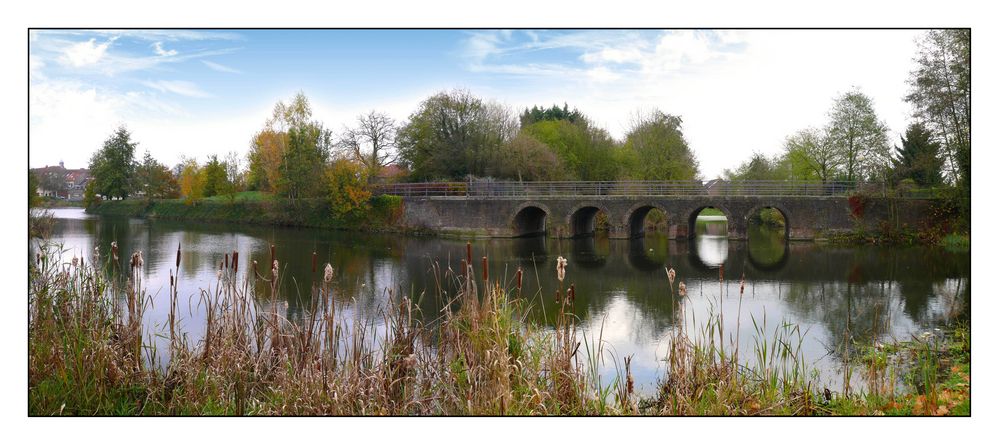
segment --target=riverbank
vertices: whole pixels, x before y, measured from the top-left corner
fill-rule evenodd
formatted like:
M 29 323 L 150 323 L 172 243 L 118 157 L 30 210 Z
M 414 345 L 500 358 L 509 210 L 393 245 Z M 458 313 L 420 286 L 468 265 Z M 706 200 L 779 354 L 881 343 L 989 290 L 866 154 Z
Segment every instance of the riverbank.
M 966 325 L 889 347 L 873 345 L 854 356 L 857 365 L 884 376 L 900 376 L 905 392 L 878 391 L 875 395 L 844 391 L 827 392 L 811 382 L 808 366 L 797 360 L 796 337 L 801 335 L 796 326 L 760 327 L 760 333 L 775 333 L 741 355 L 758 357 L 756 365 L 741 366 L 739 351 L 711 316 L 692 331 L 676 331 L 667 341 L 668 367 L 653 395 L 641 397 L 632 390 L 631 357 L 617 357 L 604 353 L 604 339 L 577 336 L 576 293 L 585 289 L 565 288 L 542 297 L 548 310 L 557 312 L 555 329 L 530 322 L 527 314 L 544 309 L 520 294 L 519 279 L 503 287 L 481 269 L 465 274 L 436 269 L 426 271 L 440 283 L 454 283 L 462 290 L 449 296 L 441 289 L 425 298 L 456 299 L 433 323 L 423 323 L 410 299 L 400 294 L 386 309 L 385 326 L 357 322 L 344 315 L 348 298 L 333 286 L 333 272 L 315 274 L 307 316 L 297 323 L 269 311 L 254 296 L 253 287 L 279 288 L 280 281 L 292 279 L 284 268 L 252 267 L 233 256 L 219 272 L 217 281 L 203 283 L 206 324 L 202 341 L 193 344 L 171 326 L 185 324 L 172 280 L 169 324 L 162 326 L 142 326 L 149 296 L 144 290 L 142 256 L 133 256 L 129 268 L 109 269 L 107 259 L 119 255 L 128 261 L 129 255 L 101 245 L 96 269 L 91 259 L 63 264 L 52 249 L 37 257 L 29 270 L 29 413 L 33 415 L 695 415 L 967 415 L 970 396 L 970 338 Z M 143 333 L 147 328 L 170 340 L 167 364 L 149 360 L 157 355 Z M 594 380 L 592 368 L 602 359 L 614 363 L 618 370 L 616 380 Z M 682 276 L 673 284 L 662 277 L 662 289 L 683 296 Z M 380 342 L 351 340 L 374 337 L 377 328 Z
M 367 207 L 348 215 L 335 216 L 328 199 L 310 199 L 288 200 L 255 196 L 251 199 L 236 198 L 230 201 L 221 197 L 203 200 L 189 204 L 180 199 L 164 200 L 150 200 L 134 199 L 99 202 L 87 208 L 86 213 L 105 216 L 118 216 L 198 222 L 225 223 L 372 231 L 401 232 L 397 224 L 401 214 L 401 198 L 389 195 L 383 195 L 370 198 Z

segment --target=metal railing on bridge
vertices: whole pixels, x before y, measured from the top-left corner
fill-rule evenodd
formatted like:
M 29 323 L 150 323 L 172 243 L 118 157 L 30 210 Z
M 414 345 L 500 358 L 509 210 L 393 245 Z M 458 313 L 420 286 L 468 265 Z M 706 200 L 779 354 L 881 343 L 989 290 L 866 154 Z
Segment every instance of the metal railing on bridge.
M 887 192 L 883 183 L 864 183 L 852 181 L 735 181 L 714 180 L 710 181 L 534 181 L 530 182 L 512 181 L 484 181 L 380 184 L 373 190 L 377 194 L 388 194 L 406 197 L 459 197 L 482 198 L 532 197 L 618 196 L 624 197 L 635 196 L 845 196 L 857 191 L 876 196 L 883 196 Z

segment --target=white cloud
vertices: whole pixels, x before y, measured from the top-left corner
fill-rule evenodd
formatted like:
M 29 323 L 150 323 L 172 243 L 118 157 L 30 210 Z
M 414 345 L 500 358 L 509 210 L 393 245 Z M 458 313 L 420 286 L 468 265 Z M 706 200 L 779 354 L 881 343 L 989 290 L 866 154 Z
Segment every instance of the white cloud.
M 206 60 L 202 60 L 202 63 L 211 69 L 220 72 L 236 74 L 241 74 L 241 71 L 218 63 Z
M 176 80 L 150 80 L 141 83 L 155 90 L 165 93 L 170 93 L 188 97 L 201 98 L 211 97 L 210 94 L 202 90 L 193 82 Z
M 167 57 L 176 56 L 178 52 L 175 50 L 164 50 L 162 46 L 162 42 L 153 42 L 154 52 L 158 55 Z
M 69 45 L 63 51 L 60 61 L 64 64 L 74 67 L 82 67 L 97 64 L 105 55 L 110 45 L 116 38 L 112 38 L 105 42 L 100 44 L 96 44 L 96 39 L 92 38 L 87 41 Z
M 909 121 L 909 107 L 902 99 L 915 50 L 912 41 L 919 31 L 739 31 L 716 32 L 684 31 L 650 34 L 592 31 L 561 34 L 539 33 L 535 39 L 504 39 L 494 34 L 472 35 L 479 53 L 468 53 L 469 71 L 499 74 L 517 73 L 536 77 L 520 83 L 516 91 L 490 91 L 489 85 L 472 86 L 474 90 L 489 91 L 519 109 L 537 104 L 564 103 L 577 107 L 618 139 L 623 138 L 629 127 L 629 116 L 637 109 L 657 108 L 682 117 L 685 136 L 697 156 L 704 177 L 713 178 L 747 158 L 754 150 L 770 155 L 780 152 L 785 136 L 808 126 L 822 127 L 834 97 L 856 85 L 873 99 L 878 115 L 888 123 L 894 141 Z M 573 63 L 538 65 L 546 56 L 522 57 L 520 63 L 511 62 L 510 54 L 524 54 L 544 48 L 558 48 L 576 56 Z

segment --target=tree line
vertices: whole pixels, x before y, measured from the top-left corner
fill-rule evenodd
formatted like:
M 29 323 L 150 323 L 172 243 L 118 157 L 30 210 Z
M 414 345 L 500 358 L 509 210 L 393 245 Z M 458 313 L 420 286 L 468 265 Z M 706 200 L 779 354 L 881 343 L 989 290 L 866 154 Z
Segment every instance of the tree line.
M 250 137 L 248 154 L 210 155 L 204 164 L 187 157 L 170 170 L 146 153 L 141 162 L 134 161 L 136 146 L 125 127 L 119 127 L 93 156 L 90 163 L 92 179 L 86 199 L 117 199 L 140 195 L 150 199 L 181 198 L 190 203 L 214 196 L 234 198 L 240 191 L 258 191 L 286 199 L 329 199 L 337 213 L 345 214 L 364 209 L 373 182 L 386 180 L 387 170 L 394 169 L 395 180 L 424 181 L 488 178 L 511 180 L 688 180 L 700 178 L 697 159 L 683 133 L 683 118 L 655 109 L 635 114 L 623 139 L 618 141 L 579 110 L 568 105 L 535 106 L 518 113 L 494 101 L 484 100 L 465 90 L 441 91 L 423 100 L 404 122 L 397 122 L 383 112 L 369 111 L 336 131 L 314 117 L 307 97 L 300 92 L 288 102 L 279 101 L 258 132 Z M 781 153 L 771 158 L 755 152 L 749 160 L 723 174 L 728 179 L 909 181 L 925 188 L 947 184 L 970 191 L 970 32 L 966 30 L 936 30 L 927 32 L 920 41 L 905 100 L 914 107 L 914 120 L 897 145 L 889 142 L 887 126 L 876 115 L 871 99 L 856 88 L 835 98 L 822 128 L 806 128 L 787 136 Z

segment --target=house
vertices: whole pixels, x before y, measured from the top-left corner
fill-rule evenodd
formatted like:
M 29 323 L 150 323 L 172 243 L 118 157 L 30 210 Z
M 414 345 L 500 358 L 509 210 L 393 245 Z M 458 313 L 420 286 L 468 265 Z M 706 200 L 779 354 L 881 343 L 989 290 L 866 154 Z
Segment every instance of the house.
M 56 166 L 48 166 L 29 170 L 35 175 L 39 182 L 38 191 L 40 196 L 73 201 L 79 201 L 83 199 L 83 195 L 87 184 L 90 180 L 89 170 L 85 168 L 75 169 L 66 169 L 62 161 Z

